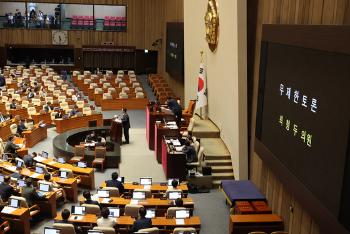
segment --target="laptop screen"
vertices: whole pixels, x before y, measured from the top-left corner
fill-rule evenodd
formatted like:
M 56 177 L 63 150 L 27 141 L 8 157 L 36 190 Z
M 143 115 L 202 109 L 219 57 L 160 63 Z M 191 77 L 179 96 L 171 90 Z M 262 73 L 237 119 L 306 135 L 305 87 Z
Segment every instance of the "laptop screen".
M 5 161 L 9 160 L 8 159 L 8 155 L 7 154 L 3 154 L 2 156 L 2 160 Z
M 145 199 L 146 195 L 145 192 L 137 192 L 139 191 L 135 192 L 135 190 L 132 195 L 132 198 L 135 199 Z
M 68 174 L 68 172 L 64 171 L 60 171 L 59 176 L 59 177 L 63 178 L 67 178 Z
M 72 212 L 71 213 L 75 215 L 84 215 L 85 213 L 85 207 L 83 206 L 72 206 L 72 210 L 71 208 Z
M 78 161 L 77 166 L 81 168 L 85 168 L 86 166 L 86 162 L 79 162 Z
M 152 218 L 150 219 L 155 218 L 156 215 L 155 210 L 156 209 L 147 209 L 146 212 L 146 218 Z
M 179 191 L 170 191 L 168 194 L 168 198 L 171 200 L 176 200 L 178 198 L 182 198 L 182 193 Z
M 188 209 L 184 210 L 176 210 L 175 213 L 175 217 L 176 219 L 180 219 L 189 218 L 190 217 L 190 213 Z
M 43 192 L 48 192 L 50 187 L 50 185 L 48 184 L 43 183 L 39 183 L 39 190 Z
M 44 234 L 60 234 L 61 232 L 61 230 L 56 228 L 52 228 L 46 227 L 44 229 Z
M 126 178 L 123 177 L 118 177 L 118 179 L 116 179 L 122 183 L 124 183 L 124 179 Z
M 60 157 L 58 158 L 58 162 L 64 164 L 62 163 L 66 163 L 65 162 L 64 158 Z
M 4 175 L 0 175 L 0 182 L 4 182 Z
M 177 178 L 171 178 L 173 179 L 168 179 L 168 186 L 172 186 L 172 181 L 175 180 L 179 183 L 178 184 L 180 184 L 179 181 L 179 179 Z
M 43 168 L 38 166 L 36 166 L 35 171 L 36 173 L 43 174 L 44 172 Z
M 20 187 L 24 187 L 25 185 L 25 181 L 20 179 L 17 180 L 17 185 Z
M 15 208 L 19 208 L 20 200 L 16 199 L 12 199 L 14 198 L 10 199 L 9 204 L 9 206 Z
M 48 152 L 44 151 L 43 150 L 41 156 L 45 158 L 48 158 Z
M 143 185 L 152 185 L 152 178 L 148 177 L 143 177 L 145 178 L 140 178 L 140 184 Z
M 110 195 L 108 190 L 98 189 L 97 192 L 98 197 L 104 198 L 108 198 Z
M 22 167 L 23 165 L 23 161 L 21 161 L 17 160 L 16 167 L 19 168 L 17 167 Z
M 116 218 L 120 216 L 120 209 L 115 207 L 109 207 L 109 211 L 110 211 L 109 217 L 113 217 Z

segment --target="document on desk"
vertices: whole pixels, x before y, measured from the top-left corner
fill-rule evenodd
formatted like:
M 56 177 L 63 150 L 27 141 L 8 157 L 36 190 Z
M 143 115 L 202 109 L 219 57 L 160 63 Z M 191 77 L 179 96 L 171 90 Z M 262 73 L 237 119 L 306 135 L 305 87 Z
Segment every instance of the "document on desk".
M 172 144 L 175 146 L 181 146 L 181 144 L 179 140 L 177 139 L 171 139 Z
M 175 147 L 175 149 L 177 152 L 181 152 L 184 147 L 185 146 L 177 146 L 179 147 Z
M 110 198 L 103 198 L 101 201 L 101 203 L 109 203 L 113 200 Z
M 58 162 L 52 161 L 51 161 L 47 164 L 52 165 L 54 165 Z
M 177 129 L 179 128 L 175 125 L 168 125 L 169 129 Z
M 42 161 L 46 160 L 46 158 L 39 156 L 37 156 L 33 158 L 35 161 L 40 162 L 44 162 Z
M 2 209 L 1 213 L 12 214 L 10 213 L 14 212 L 17 208 L 6 206 Z
M 12 172 L 16 171 L 16 166 L 14 166 L 6 165 L 5 168 L 10 171 L 14 171 Z
M 130 202 L 131 205 L 138 205 L 138 200 L 132 199 Z
M 185 223 L 184 219 L 175 219 L 176 223 L 176 225 L 184 225 Z
M 168 127 L 169 126 L 172 125 L 176 125 L 176 122 L 174 121 L 171 121 L 167 122 Z
M 144 189 L 149 190 L 151 189 L 151 185 L 144 185 Z
M 36 178 L 40 176 L 42 174 L 37 173 L 33 173 L 31 176 L 31 177 Z
M 95 194 L 91 196 L 91 200 L 98 201 L 99 201 L 99 197 L 98 194 Z

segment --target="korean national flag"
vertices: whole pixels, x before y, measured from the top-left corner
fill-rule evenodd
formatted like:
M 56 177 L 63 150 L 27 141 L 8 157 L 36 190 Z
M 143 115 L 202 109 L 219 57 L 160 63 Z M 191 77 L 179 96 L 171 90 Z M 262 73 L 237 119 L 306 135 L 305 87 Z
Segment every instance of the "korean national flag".
M 206 80 L 206 76 L 203 63 L 200 63 L 199 75 L 198 80 L 198 85 L 197 98 L 196 109 L 203 107 L 207 105 L 207 93 Z

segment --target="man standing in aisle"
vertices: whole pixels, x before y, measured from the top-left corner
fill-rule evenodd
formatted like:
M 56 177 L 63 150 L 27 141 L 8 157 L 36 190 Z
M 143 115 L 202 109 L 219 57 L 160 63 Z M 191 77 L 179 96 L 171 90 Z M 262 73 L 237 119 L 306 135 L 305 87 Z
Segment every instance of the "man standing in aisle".
M 128 144 L 129 144 L 129 134 L 130 122 L 129 117 L 127 113 L 127 109 L 125 108 L 123 108 L 122 111 L 123 111 L 121 119 L 122 123 L 123 130 L 124 134 L 125 142 L 123 143 Z

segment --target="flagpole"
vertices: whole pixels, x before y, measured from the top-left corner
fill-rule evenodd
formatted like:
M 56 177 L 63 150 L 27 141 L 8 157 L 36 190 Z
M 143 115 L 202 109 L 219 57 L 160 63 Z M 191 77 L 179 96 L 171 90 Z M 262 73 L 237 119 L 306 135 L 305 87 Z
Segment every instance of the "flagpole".
M 200 57 L 200 63 L 203 63 L 203 55 L 204 51 L 202 49 L 200 52 L 201 59 Z M 202 112 L 203 107 L 200 107 L 200 115 L 201 119 L 203 119 Z

